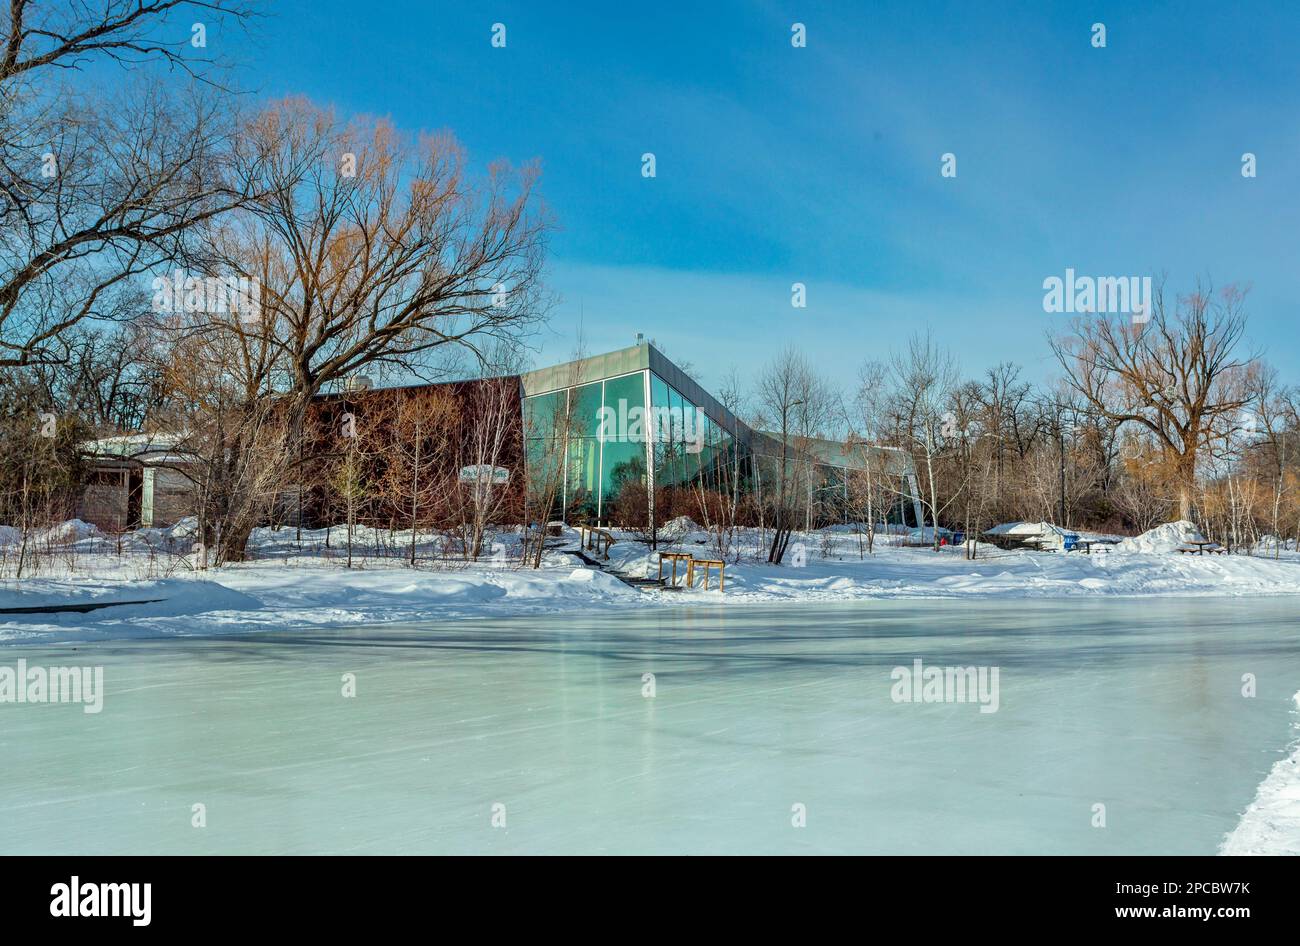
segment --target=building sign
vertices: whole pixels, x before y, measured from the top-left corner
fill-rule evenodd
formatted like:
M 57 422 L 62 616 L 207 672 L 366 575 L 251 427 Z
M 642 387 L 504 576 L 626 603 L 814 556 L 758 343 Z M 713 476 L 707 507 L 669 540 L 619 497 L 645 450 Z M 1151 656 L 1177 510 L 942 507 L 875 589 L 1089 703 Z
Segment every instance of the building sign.
M 485 465 L 469 465 L 461 468 L 459 475 L 460 483 L 479 483 L 484 482 L 498 485 L 509 482 L 510 473 L 508 469 L 501 467 L 496 467 Z

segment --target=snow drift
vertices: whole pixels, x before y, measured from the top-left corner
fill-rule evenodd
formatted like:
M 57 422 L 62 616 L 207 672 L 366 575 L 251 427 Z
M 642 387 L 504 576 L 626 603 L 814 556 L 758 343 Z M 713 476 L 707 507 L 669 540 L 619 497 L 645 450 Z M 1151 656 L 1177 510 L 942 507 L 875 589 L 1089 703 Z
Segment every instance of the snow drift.
M 1244 813 L 1238 826 L 1225 838 L 1219 852 L 1224 855 L 1300 855 L 1300 742 L 1290 756 L 1277 762 L 1259 787 L 1256 798 Z M 1300 692 L 1293 698 L 1300 712 Z
M 1178 548 L 1192 541 L 1204 541 L 1204 538 L 1192 522 L 1185 520 L 1180 520 L 1169 523 L 1165 523 L 1135 537 L 1127 538 L 1118 543 L 1115 551 L 1148 554 L 1162 554 L 1176 552 Z

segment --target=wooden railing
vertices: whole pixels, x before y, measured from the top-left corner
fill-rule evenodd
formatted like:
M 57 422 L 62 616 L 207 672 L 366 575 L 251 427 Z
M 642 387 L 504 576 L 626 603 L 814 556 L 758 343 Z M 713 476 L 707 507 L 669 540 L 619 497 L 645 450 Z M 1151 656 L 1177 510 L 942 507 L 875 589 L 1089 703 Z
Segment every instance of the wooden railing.
M 589 551 L 595 551 L 608 561 L 610 548 L 616 541 L 612 534 L 607 530 L 591 526 L 581 525 L 578 527 L 580 534 L 580 543 L 583 548 Z

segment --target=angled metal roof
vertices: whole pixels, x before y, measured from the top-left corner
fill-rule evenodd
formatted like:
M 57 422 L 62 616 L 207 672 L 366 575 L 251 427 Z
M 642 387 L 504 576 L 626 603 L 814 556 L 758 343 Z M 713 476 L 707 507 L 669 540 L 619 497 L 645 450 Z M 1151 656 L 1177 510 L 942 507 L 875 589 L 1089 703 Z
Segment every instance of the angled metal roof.
M 898 448 L 869 443 L 859 438 L 850 437 L 846 442 L 826 438 L 791 435 L 787 439 L 793 449 L 799 449 L 810 453 L 818 462 L 828 465 L 858 470 L 866 469 L 866 451 L 875 457 L 875 468 L 894 475 L 904 475 L 913 471 L 913 466 L 910 455 Z M 756 452 L 766 456 L 780 456 L 782 439 L 779 432 L 757 431 Z
M 592 356 L 524 373 L 521 378 L 525 396 L 532 396 L 614 377 L 650 368 L 650 346 L 646 341 L 633 346 L 604 354 Z
M 648 369 L 702 410 L 716 423 L 733 432 L 756 453 L 763 456 L 779 456 L 781 452 L 780 434 L 755 430 L 738 418 L 648 341 L 642 341 L 633 346 L 528 372 L 521 376 L 524 396 L 548 393 Z M 894 448 L 868 444 L 858 439 L 842 442 L 824 438 L 791 438 L 790 443 L 811 452 L 819 462 L 848 469 L 864 469 L 864 450 L 871 450 L 887 472 L 902 475 L 912 471 L 911 459 L 907 454 Z
M 722 427 L 737 434 L 742 441 L 749 442 L 753 430 L 646 340 L 626 348 L 533 371 L 521 376 L 525 396 L 546 393 L 649 369 Z

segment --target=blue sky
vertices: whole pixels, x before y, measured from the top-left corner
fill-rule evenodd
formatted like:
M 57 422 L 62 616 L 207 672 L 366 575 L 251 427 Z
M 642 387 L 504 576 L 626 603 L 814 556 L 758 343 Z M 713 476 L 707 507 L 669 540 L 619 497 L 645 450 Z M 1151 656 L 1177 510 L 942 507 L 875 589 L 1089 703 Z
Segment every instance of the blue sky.
M 863 359 L 884 357 L 913 331 L 930 329 L 972 375 L 1001 360 L 1019 361 L 1035 381 L 1054 372 L 1043 334 L 1069 317 L 1044 314 L 1042 281 L 1067 269 L 1094 275 L 1168 274 L 1170 286 L 1189 289 L 1198 276 L 1250 285 L 1251 339 L 1293 381 L 1300 382 L 1296 238 L 1300 225 L 1300 57 L 1295 56 L 1300 4 L 1235 3 L 717 2 L 639 4 L 296 0 L 276 3 L 242 58 L 241 81 L 261 96 L 301 93 L 345 111 L 387 115 L 405 129 L 451 128 L 477 161 L 542 159 L 542 191 L 560 226 L 551 245 L 550 284 L 561 297 L 537 363 L 560 360 L 571 351 L 580 319 L 589 352 L 624 346 L 641 330 L 711 384 L 733 365 L 765 361 L 786 342 L 796 342 L 832 377 L 848 386 Z M 1258 178 L 1241 177 L 1241 154 L 1257 154 Z M 789 305 L 793 282 L 807 285 L 808 308 Z M 939 175 L 944 152 L 957 155 L 957 178 Z M 806 24 L 807 48 L 790 46 L 793 22 Z M 656 154 L 657 178 L 641 177 L 642 153 Z M 1107 48 L 1091 46 L 1092 23 L 1106 24 Z M 489 43 L 494 22 L 506 24 L 506 49 Z

